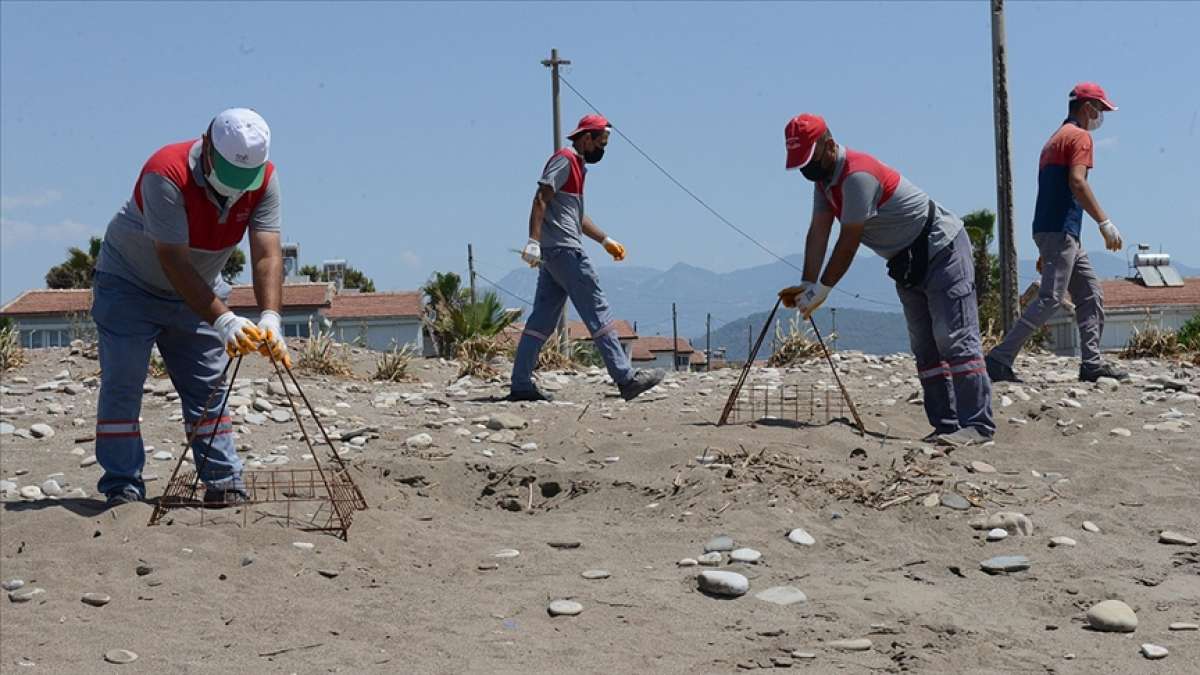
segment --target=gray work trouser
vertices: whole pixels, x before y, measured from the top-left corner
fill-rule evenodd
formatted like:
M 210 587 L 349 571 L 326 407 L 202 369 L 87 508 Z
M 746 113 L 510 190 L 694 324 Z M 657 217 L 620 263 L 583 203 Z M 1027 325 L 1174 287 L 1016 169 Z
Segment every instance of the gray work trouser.
M 990 352 L 989 357 L 1011 367 L 1024 342 L 1062 307 L 1068 291 L 1075 306 L 1075 315 L 1080 337 L 1081 361 L 1084 366 L 1100 366 L 1100 344 L 1104 321 L 1103 298 L 1099 280 L 1077 237 L 1066 233 L 1035 233 L 1034 237 L 1043 263 L 1041 286 L 1038 296 L 1027 308 L 999 345 Z
M 897 284 L 897 292 L 902 303 L 924 397 L 924 407 L 930 424 L 940 433 L 950 433 L 962 428 L 972 427 L 990 438 L 995 430 L 991 407 L 991 385 L 983 360 L 978 317 L 971 243 L 966 231 L 962 229 L 950 245 L 940 251 L 930 260 L 925 280 L 915 288 L 905 288 Z

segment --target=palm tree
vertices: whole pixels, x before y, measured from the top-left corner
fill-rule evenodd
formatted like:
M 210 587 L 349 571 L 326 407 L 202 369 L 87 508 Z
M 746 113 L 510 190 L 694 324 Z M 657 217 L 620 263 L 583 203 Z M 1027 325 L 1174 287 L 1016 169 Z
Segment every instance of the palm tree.
M 451 272 L 445 273 L 435 272 L 433 277 L 420 289 L 426 298 L 422 319 L 439 355 L 445 358 L 453 358 L 455 346 L 450 318 L 456 309 L 467 303 L 467 292 L 462 287 L 462 280 L 458 274 Z
M 994 238 L 994 232 L 995 214 L 988 210 L 984 209 L 966 214 L 962 219 L 973 247 L 973 254 L 975 270 L 975 278 L 977 298 L 981 300 L 987 297 L 991 288 L 992 264 L 992 257 L 988 251 Z
M 92 286 L 95 265 L 101 249 L 103 241 L 101 237 L 90 237 L 87 252 L 75 247 L 68 248 L 68 257 L 66 261 L 51 268 L 45 276 L 47 287 L 53 289 L 65 289 L 88 288 Z

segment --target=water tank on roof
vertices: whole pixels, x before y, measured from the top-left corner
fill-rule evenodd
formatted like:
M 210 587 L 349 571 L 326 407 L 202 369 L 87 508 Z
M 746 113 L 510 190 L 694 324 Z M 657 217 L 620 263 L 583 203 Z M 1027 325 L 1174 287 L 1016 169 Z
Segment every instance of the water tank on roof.
M 1133 257 L 1134 277 L 1148 287 L 1176 287 L 1185 285 L 1182 278 L 1170 265 L 1170 255 L 1166 253 L 1155 253 L 1149 252 L 1149 246 L 1142 244 L 1138 244 L 1138 251 Z

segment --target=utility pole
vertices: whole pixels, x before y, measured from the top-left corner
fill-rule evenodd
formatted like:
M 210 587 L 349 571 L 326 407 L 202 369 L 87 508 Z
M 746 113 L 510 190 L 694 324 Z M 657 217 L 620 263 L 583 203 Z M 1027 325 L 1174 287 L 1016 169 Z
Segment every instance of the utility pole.
M 711 313 L 706 314 L 706 362 L 705 366 L 706 372 L 711 372 L 711 359 L 712 354 L 711 347 Z
M 552 89 L 553 148 L 556 153 L 562 146 L 559 65 L 571 65 L 569 60 L 560 59 L 556 48 L 552 48 L 550 58 L 540 62 L 545 67 L 550 68 Z M 563 303 L 562 314 L 559 318 L 558 327 L 560 350 L 563 354 L 567 354 L 569 342 L 567 332 L 567 303 Z
M 990 0 L 991 19 L 993 88 L 997 194 L 998 239 L 1001 272 L 1001 314 L 1004 332 L 1008 331 L 1016 321 L 1018 316 L 1017 257 L 1014 237 L 1013 188 L 1011 170 L 1011 134 L 1008 93 L 1006 44 L 1004 18 L 1004 0 Z
M 672 308 L 673 340 L 672 347 L 674 370 L 679 371 L 678 356 L 678 346 L 677 323 L 677 318 L 676 305 L 673 301 Z
M 751 354 L 753 350 L 752 323 L 748 320 L 747 327 L 747 362 L 750 362 Z
M 476 287 L 476 275 L 475 271 L 472 244 L 468 243 L 468 260 L 469 276 L 471 304 L 477 304 Z

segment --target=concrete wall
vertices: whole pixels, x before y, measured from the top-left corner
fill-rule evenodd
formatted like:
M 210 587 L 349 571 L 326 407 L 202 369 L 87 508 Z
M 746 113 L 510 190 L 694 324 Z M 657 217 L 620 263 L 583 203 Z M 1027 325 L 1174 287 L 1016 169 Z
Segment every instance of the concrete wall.
M 348 319 L 335 320 L 333 330 L 335 339 L 341 342 L 355 344 L 370 349 L 382 351 L 390 350 L 395 345 L 409 345 L 421 353 L 425 352 L 421 320 L 414 318 Z
M 661 352 L 652 352 L 655 358 L 648 361 L 638 361 L 634 363 L 634 368 L 655 368 L 670 371 L 674 371 L 673 358 L 673 352 L 667 351 Z M 682 353 L 678 355 L 680 361 L 679 372 L 685 372 L 690 369 L 688 362 L 690 355 Z
M 1101 351 L 1118 351 L 1124 348 L 1136 329 L 1144 330 L 1147 324 L 1147 308 L 1111 310 L 1107 312 L 1101 342 Z M 1060 311 L 1047 324 L 1051 334 L 1051 350 L 1058 355 L 1079 355 L 1079 337 L 1074 315 Z M 1150 323 L 1165 330 L 1178 330 L 1183 324 L 1200 310 L 1200 306 L 1152 307 L 1149 316 Z
M 77 315 L 59 315 L 18 318 L 12 318 L 13 326 L 19 331 L 21 345 L 26 348 L 57 347 L 69 346 L 70 342 L 75 339 L 96 340 L 96 327 L 87 313 Z

